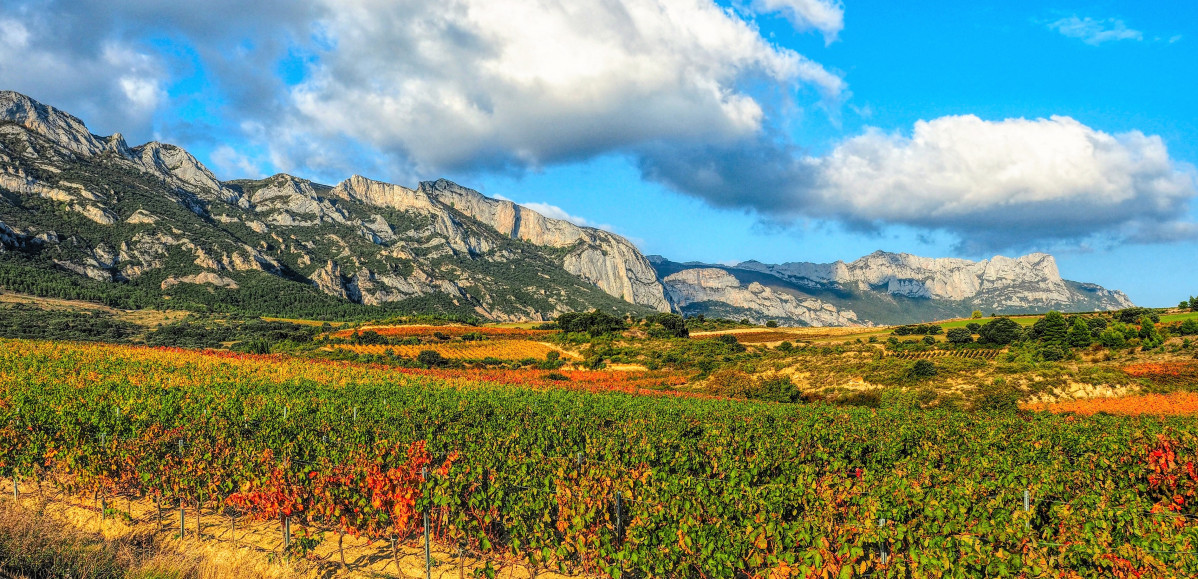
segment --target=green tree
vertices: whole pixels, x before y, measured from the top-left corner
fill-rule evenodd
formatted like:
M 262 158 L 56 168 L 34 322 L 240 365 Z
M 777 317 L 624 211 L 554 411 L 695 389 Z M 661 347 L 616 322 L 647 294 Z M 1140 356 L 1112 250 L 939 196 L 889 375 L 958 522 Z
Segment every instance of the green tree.
M 909 368 L 908 373 L 911 378 L 919 379 L 933 377 L 938 374 L 938 369 L 935 364 L 928 360 L 918 360 Z
M 1061 313 L 1056 311 L 1049 311 L 1042 319 L 1037 321 L 1033 326 L 1033 330 L 1038 340 L 1043 344 L 1063 346 L 1067 344 L 1068 333 L 1070 328 L 1069 323 Z
M 1099 337 L 1099 342 L 1105 347 L 1113 349 L 1121 348 L 1126 346 L 1126 339 L 1123 333 L 1113 328 L 1109 328 L 1102 332 Z
M 1092 335 L 1088 324 L 1081 316 L 1074 318 L 1074 322 L 1067 335 L 1067 341 L 1070 347 L 1081 348 L 1089 346 L 1092 341 Z
M 441 354 L 433 350 L 422 350 L 417 357 L 417 361 L 431 368 L 444 365 L 447 361 Z
M 966 344 L 974 342 L 972 332 L 966 328 L 955 328 L 947 331 L 946 336 L 947 341 L 954 344 Z
M 984 316 L 980 310 L 974 310 L 971 315 L 972 320 L 973 319 L 980 319 Z
M 996 318 L 981 326 L 978 332 L 979 336 L 978 342 L 1003 346 L 1010 344 L 1020 339 L 1024 334 L 1023 328 L 1016 322 L 1008 318 Z

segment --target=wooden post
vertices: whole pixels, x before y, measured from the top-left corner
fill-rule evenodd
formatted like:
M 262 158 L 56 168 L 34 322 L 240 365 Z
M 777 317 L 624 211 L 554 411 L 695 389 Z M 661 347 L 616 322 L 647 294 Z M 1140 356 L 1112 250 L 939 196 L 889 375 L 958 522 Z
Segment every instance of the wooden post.
M 19 502 L 19 474 L 14 472 L 13 477 L 13 494 L 14 502 Z
M 180 501 L 179 508 L 179 522 L 180 540 L 182 541 L 185 537 L 186 532 L 185 521 L 185 510 L 184 505 L 182 501 Z
M 162 526 L 162 515 L 161 498 L 160 494 L 155 497 L 156 501 L 157 519 L 159 530 L 161 530 Z
M 290 517 L 284 517 L 282 526 L 283 530 L 284 549 L 285 551 L 289 549 L 291 541 L 290 521 Z
M 431 563 L 429 521 L 429 508 L 427 502 L 423 511 L 424 541 L 425 567 L 425 573 L 426 579 L 431 579 Z M 426 480 L 427 476 L 427 467 L 422 468 L 422 482 Z
M 197 540 L 202 542 L 201 523 L 201 501 L 197 500 L 196 532 Z

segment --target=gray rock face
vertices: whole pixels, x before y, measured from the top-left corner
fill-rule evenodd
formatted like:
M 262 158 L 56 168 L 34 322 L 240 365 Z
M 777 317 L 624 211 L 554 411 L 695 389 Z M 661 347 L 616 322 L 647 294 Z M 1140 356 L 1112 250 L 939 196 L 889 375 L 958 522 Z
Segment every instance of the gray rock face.
M 424 183 L 414 189 L 354 176 L 332 188 L 282 174 L 259 181 L 221 181 L 184 149 L 157 141 L 131 148 L 119 133 L 105 138 L 91 134 L 79 119 L 13 92 L 0 92 L 0 188 L 32 199 L 28 207 L 0 204 L 3 248 L 27 247 L 31 242 L 53 247 L 51 267 L 105 281 L 130 282 L 167 268 L 163 289 L 189 283 L 233 290 L 248 285 L 240 272 L 262 272 L 317 288 L 330 296 L 363 304 L 378 304 L 442 294 L 456 309 L 502 320 L 547 319 L 561 312 L 598 307 L 617 312 L 669 311 L 664 289 L 648 262 L 630 243 L 616 235 L 548 218 L 509 202 L 491 199 L 446 181 Z M 101 240 L 120 245 L 111 263 L 96 261 Z M 63 212 L 74 213 L 113 233 L 102 234 L 93 226 L 73 226 Z M 73 184 L 55 176 L 60 174 L 79 175 Z M 45 225 L 54 218 L 62 239 Z M 437 298 L 420 303 L 444 304 L 446 299 Z
M 787 326 L 855 326 L 864 325 L 853 311 L 839 309 L 833 305 L 814 298 L 798 298 L 790 294 L 774 290 L 756 282 L 744 285 L 734 276 L 723 269 L 713 268 L 695 268 L 681 271 L 668 276 L 663 280 L 673 303 L 680 308 L 703 302 L 719 302 L 746 313 L 742 314 L 755 323 L 762 324 L 772 320 Z
M 906 254 L 876 252 L 850 263 L 839 262 L 824 264 L 798 262 L 773 265 L 751 261 L 738 264 L 735 268 L 767 273 L 795 284 L 814 288 L 832 286 L 855 286 L 862 289 L 872 289 L 896 296 L 957 301 L 969 300 L 979 307 L 997 310 L 1031 308 L 1067 307 L 1086 299 L 1062 279 L 1054 259 L 1050 254 L 1035 253 L 1014 259 L 1000 256 L 978 262 L 951 258 L 927 258 Z M 1104 290 L 1097 297 L 1101 309 L 1118 309 L 1132 306 L 1132 302 L 1121 292 Z
M 546 217 L 532 210 L 509 201 L 490 198 L 445 180 L 421 183 L 420 191 L 432 198 L 492 227 L 504 235 L 539 245 L 561 248 L 570 247 L 574 248 L 566 257 L 564 265 L 567 271 L 591 282 L 611 295 L 664 312 L 670 311 L 670 306 L 664 295 L 664 290 L 648 260 L 629 242 L 620 236 L 598 229 L 578 226 L 570 222 Z
M 94 156 L 105 150 L 105 144 L 88 130 L 82 121 L 75 117 L 50 106 L 42 104 L 24 95 L 11 91 L 0 91 L 0 119 L 18 124 L 29 130 L 45 136 L 71 152 L 84 156 Z

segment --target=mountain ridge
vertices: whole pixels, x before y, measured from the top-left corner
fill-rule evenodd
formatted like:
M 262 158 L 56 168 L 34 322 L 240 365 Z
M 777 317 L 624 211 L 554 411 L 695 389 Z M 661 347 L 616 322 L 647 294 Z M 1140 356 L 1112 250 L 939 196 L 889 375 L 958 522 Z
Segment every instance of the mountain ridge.
M 636 315 L 652 312 L 700 313 L 797 325 L 869 325 L 966 314 L 973 308 L 1012 313 L 1030 308 L 1124 308 L 1132 303 L 1120 292 L 1061 278 L 1052 255 L 1042 254 L 974 261 L 878 251 L 852 262 L 767 264 L 749 260 L 733 266 L 671 262 L 659 256 L 645 256 L 623 236 L 549 217 L 511 201 L 489 197 L 445 179 L 423 181 L 413 188 L 353 175 L 332 186 L 282 173 L 265 178 L 222 181 L 182 147 L 154 141 L 131 148 L 119 132 L 107 137 L 91 134 L 81 119 L 12 91 L 0 91 L 0 288 L 65 292 L 155 307 L 185 303 L 207 308 L 288 309 L 294 302 L 318 312 L 355 311 L 354 306 L 469 316 L 499 321 L 546 320 L 564 312 L 591 309 Z

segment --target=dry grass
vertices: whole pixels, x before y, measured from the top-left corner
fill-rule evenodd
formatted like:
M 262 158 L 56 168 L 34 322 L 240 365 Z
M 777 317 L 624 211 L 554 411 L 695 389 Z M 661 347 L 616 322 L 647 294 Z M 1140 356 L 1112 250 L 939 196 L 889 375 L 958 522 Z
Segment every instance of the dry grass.
M 49 492 L 38 493 L 24 482 L 20 506 L 15 506 L 10 493 L 0 499 L 0 568 L 33 577 L 70 577 L 80 579 L 120 577 L 135 579 L 213 579 L 230 577 L 260 579 L 388 577 L 424 578 L 423 547 L 415 543 L 400 546 L 398 564 L 392 559 L 390 545 L 346 536 L 343 545 L 347 569 L 342 569 L 337 534 L 325 533 L 321 542 L 306 555 L 285 556 L 278 521 L 258 522 L 237 519 L 235 533 L 227 516 L 206 509 L 201 515 L 198 540 L 194 507 L 186 510 L 187 536 L 178 538 L 178 510 L 164 511 L 164 523 L 159 526 L 154 501 L 118 499 L 108 506 L 126 515 L 102 519 L 91 501 Z M 487 561 L 468 554 L 462 557 L 434 545 L 432 578 L 456 579 L 460 576 L 473 576 Z M 12 543 L 18 552 L 48 555 L 63 562 L 78 561 L 75 567 L 49 572 L 10 564 L 3 546 Z M 514 562 L 491 559 L 492 566 L 500 571 L 499 577 L 551 579 L 578 577 L 544 571 L 536 572 Z M 298 524 L 291 529 L 296 538 L 306 533 Z M 0 478 L 0 488 L 11 490 L 11 482 Z

